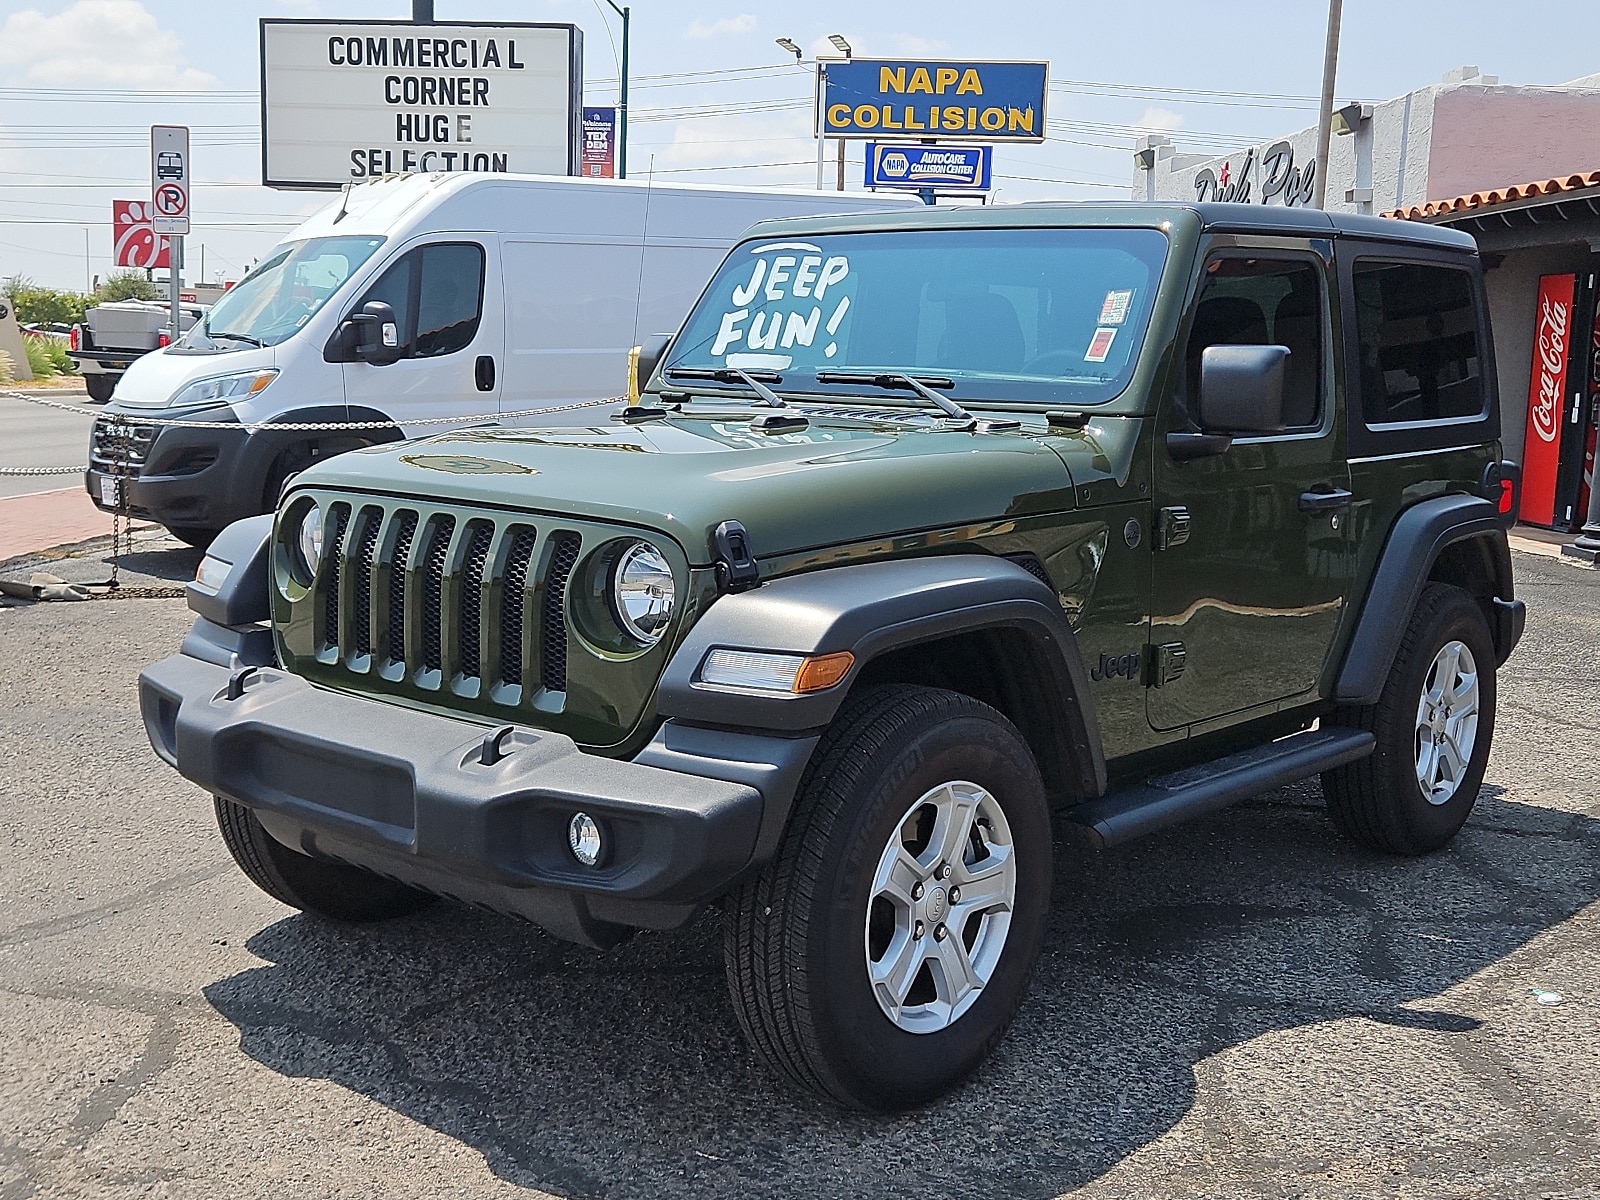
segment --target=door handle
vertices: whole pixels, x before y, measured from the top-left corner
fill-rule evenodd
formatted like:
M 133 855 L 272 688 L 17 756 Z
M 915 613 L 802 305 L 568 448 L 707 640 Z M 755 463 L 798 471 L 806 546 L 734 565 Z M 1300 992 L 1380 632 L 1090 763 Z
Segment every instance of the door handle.
M 1301 494 L 1298 501 L 1298 507 L 1303 512 L 1314 514 L 1337 511 L 1350 507 L 1354 496 L 1349 490 L 1335 489 L 1327 491 L 1308 491 Z
M 483 355 L 477 357 L 474 370 L 476 386 L 479 391 L 492 391 L 495 385 L 495 362 L 491 355 Z

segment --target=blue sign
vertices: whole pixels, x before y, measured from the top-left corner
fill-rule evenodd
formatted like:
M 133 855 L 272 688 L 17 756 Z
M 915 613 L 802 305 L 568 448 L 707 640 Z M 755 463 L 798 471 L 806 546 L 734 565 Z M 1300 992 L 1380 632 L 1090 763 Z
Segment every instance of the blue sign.
M 840 138 L 875 138 L 887 135 L 913 139 L 949 139 L 1018 142 L 1045 141 L 1045 110 L 1048 64 L 1043 62 L 988 62 L 849 59 L 824 63 L 822 136 Z
M 872 188 L 936 189 L 942 191 L 987 191 L 991 182 L 992 146 L 947 146 L 874 142 L 867 145 L 865 160 L 865 186 Z

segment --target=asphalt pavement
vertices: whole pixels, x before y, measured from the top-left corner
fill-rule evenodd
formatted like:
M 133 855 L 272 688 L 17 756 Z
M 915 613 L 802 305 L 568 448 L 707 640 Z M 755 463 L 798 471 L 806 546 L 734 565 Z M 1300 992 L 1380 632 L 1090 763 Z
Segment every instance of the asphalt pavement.
M 1531 616 L 1524 644 L 1502 675 L 1499 730 L 1480 807 L 1453 847 L 1419 861 L 1380 857 L 1343 842 L 1327 824 L 1316 782 L 1264 795 L 1222 814 L 1105 855 L 1061 847 L 1049 942 L 1030 999 L 989 1065 L 953 1096 L 899 1118 L 847 1115 L 779 1086 L 741 1044 L 725 994 L 715 912 L 678 935 L 644 935 L 606 955 L 564 945 L 523 924 L 448 903 L 412 919 L 355 930 L 298 915 L 257 892 L 227 859 L 206 797 L 156 760 L 144 740 L 133 689 L 138 667 L 175 650 L 191 618 L 176 599 L 41 604 L 0 613 L 0 1200 L 40 1197 L 844 1197 L 1600 1197 L 1600 768 L 1596 761 L 1600 576 L 1519 553 L 1515 564 Z M 126 564 L 142 578 L 181 579 L 195 555 L 150 539 Z M 78 563 L 60 573 L 101 574 L 102 563 Z
M 77 411 L 66 412 L 0 395 L 0 468 L 82 466 L 87 463 L 89 434 L 93 418 L 103 406 L 90 403 L 85 391 L 61 389 L 40 389 L 38 394 L 45 399 L 70 405 Z M 0 498 L 42 492 L 67 486 L 82 487 L 82 475 L 16 476 L 0 475 Z M 4 387 L 0 391 L 18 390 Z

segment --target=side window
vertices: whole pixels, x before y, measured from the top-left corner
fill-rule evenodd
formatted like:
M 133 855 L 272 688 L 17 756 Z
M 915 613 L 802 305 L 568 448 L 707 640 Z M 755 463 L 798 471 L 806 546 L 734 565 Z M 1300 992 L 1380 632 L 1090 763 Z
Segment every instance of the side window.
M 1360 362 L 1363 419 L 1368 426 L 1481 417 L 1486 409 L 1486 392 L 1482 381 L 1473 280 L 1470 271 L 1448 266 L 1359 259 L 1353 269 Z
M 373 300 L 387 303 L 395 310 L 406 357 L 426 358 L 451 354 L 469 346 L 476 334 L 481 318 L 485 260 L 482 248 L 472 243 L 427 245 L 411 251 L 391 265 L 354 306 L 356 310 Z
M 1322 415 L 1325 288 L 1320 270 L 1311 261 L 1230 255 L 1208 262 L 1186 353 L 1187 396 L 1198 396 L 1202 352 L 1210 345 L 1283 345 L 1290 351 L 1285 380 L 1285 418 L 1288 429 L 1317 427 Z
M 480 322 L 484 276 L 484 255 L 481 248 L 472 244 L 442 244 L 423 247 L 420 291 L 413 352 L 414 357 L 435 357 L 454 353 L 468 346 L 475 336 Z

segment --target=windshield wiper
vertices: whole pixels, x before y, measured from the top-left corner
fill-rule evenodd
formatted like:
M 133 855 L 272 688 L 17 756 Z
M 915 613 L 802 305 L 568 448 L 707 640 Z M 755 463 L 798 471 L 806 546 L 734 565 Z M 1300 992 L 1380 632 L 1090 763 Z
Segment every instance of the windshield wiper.
M 786 401 L 766 386 L 766 382 L 781 383 L 783 377 L 776 372 L 764 371 L 752 373 L 738 368 L 704 369 L 693 368 L 669 368 L 663 373 L 670 379 L 701 379 L 724 383 L 743 383 L 756 393 L 764 405 L 781 408 L 787 407 Z
M 257 347 L 265 347 L 263 342 L 247 334 L 232 332 L 213 332 L 207 327 L 205 331 L 207 337 L 214 340 L 220 338 L 242 341 Z
M 887 390 L 910 389 L 936 406 L 949 418 L 963 422 L 968 430 L 979 426 L 978 418 L 952 399 L 938 394 L 932 388 L 954 388 L 955 382 L 947 378 L 926 376 L 919 378 L 903 372 L 824 372 L 817 372 L 817 382 L 824 384 L 868 384 Z M 1020 422 L 1010 418 L 985 418 L 982 423 L 984 429 L 993 430 L 1020 428 Z

